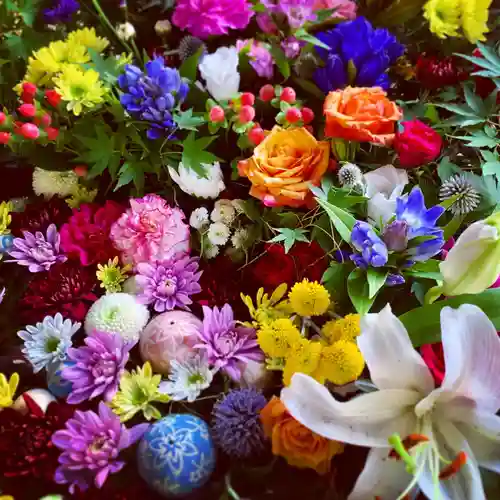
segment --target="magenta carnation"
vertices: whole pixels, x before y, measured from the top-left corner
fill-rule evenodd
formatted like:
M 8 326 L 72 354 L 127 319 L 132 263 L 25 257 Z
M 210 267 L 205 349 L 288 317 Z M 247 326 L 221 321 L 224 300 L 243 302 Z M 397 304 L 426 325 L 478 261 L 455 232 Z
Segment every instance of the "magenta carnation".
M 122 252 L 122 260 L 126 263 L 136 265 L 142 262 L 151 263 L 171 258 L 177 253 L 189 252 L 189 239 L 190 235 L 189 226 L 183 222 L 185 216 L 182 210 L 168 205 L 164 199 L 157 195 L 151 194 L 141 198 L 129 200 L 131 207 L 112 225 L 110 235 L 115 247 Z
M 201 342 L 193 347 L 205 350 L 208 356 L 208 361 L 217 369 L 221 369 L 232 379 L 237 382 L 241 379 L 242 373 L 249 361 L 264 361 L 264 355 L 257 342 L 255 329 L 237 325 L 234 319 L 233 310 L 229 304 L 225 304 L 220 310 L 216 306 L 212 309 L 203 305 L 204 318 L 202 330 L 199 334 Z
M 246 28 L 249 23 L 253 13 L 250 9 L 250 4 L 245 0 L 177 0 L 175 10 L 172 19 L 173 24 L 183 30 L 187 30 L 194 36 L 205 39 L 212 35 L 220 35 L 227 34 L 229 28 L 240 30 Z
M 93 264 L 106 262 L 118 254 L 117 250 L 113 246 L 109 238 L 109 234 L 112 224 L 117 220 L 124 210 L 122 206 L 112 201 L 106 201 L 105 205 L 100 208 L 94 205 L 84 204 L 78 209 L 73 209 L 73 214 L 67 223 L 63 225 L 60 232 L 61 236 L 61 246 L 65 252 L 71 256 L 79 259 L 82 265 L 87 266 Z

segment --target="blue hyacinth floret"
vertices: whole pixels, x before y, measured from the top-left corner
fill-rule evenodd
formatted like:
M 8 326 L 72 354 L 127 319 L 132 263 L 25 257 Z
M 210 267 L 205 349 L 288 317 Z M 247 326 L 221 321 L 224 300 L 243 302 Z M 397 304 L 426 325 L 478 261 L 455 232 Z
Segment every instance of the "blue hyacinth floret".
M 118 81 L 120 88 L 124 91 L 120 100 L 122 105 L 131 116 L 148 123 L 147 137 L 152 140 L 164 137 L 172 138 L 176 125 L 172 114 L 184 100 L 189 90 L 188 82 L 181 77 L 176 69 L 165 66 L 165 60 L 161 57 L 156 57 L 145 65 L 146 73 L 134 65 L 126 65 L 124 74 L 119 76 Z
M 390 87 L 390 81 L 386 71 L 403 54 L 405 49 L 387 29 L 374 29 L 367 19 L 361 16 L 354 20 L 340 23 L 334 29 L 315 35 L 330 48 L 314 47 L 325 65 L 314 72 L 313 77 L 318 87 L 325 93 L 342 88 L 348 85 L 363 87 L 379 86 L 386 90 Z

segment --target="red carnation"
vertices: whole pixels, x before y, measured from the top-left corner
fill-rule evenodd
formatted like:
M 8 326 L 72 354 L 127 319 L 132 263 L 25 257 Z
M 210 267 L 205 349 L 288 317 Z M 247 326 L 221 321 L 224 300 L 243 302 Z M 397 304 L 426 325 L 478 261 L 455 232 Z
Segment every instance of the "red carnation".
M 416 66 L 416 76 L 418 81 L 426 88 L 430 90 L 434 90 L 442 88 L 446 86 L 453 86 L 466 78 L 466 73 L 461 70 L 458 66 L 458 60 L 454 57 L 448 57 L 440 58 L 423 54 L 418 59 Z
M 94 205 L 84 204 L 78 209 L 73 209 L 73 215 L 66 224 L 63 225 L 60 232 L 61 238 L 61 248 L 71 257 L 79 259 L 83 266 L 87 266 L 97 263 L 104 263 L 120 253 L 114 247 L 109 237 L 110 227 L 120 216 L 124 210 L 122 206 L 112 201 L 107 201 L 103 207 L 99 207 Z

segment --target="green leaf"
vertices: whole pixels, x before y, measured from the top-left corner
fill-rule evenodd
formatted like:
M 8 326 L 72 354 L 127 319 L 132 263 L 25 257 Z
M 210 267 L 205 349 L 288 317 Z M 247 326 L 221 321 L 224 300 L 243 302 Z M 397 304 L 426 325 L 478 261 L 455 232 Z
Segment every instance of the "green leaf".
M 323 100 L 325 97 L 324 93 L 313 83 L 310 81 L 298 78 L 292 78 L 292 81 L 295 83 L 305 91 L 316 97 L 317 97 Z
M 437 103 L 434 105 L 443 108 L 451 112 L 465 117 L 472 118 L 479 118 L 478 114 L 470 107 L 466 105 L 462 105 L 443 103 Z
M 444 227 L 444 231 L 443 238 L 445 242 L 447 241 L 457 232 L 461 225 L 465 217 L 461 215 L 455 215 L 449 223 Z
M 204 113 L 200 113 L 194 116 L 193 115 L 193 111 L 191 108 L 186 111 L 181 111 L 177 112 L 174 116 L 174 120 L 179 128 L 179 129 L 184 130 L 191 130 L 196 131 L 198 127 L 206 122 L 204 115 Z
M 370 267 L 367 270 L 367 278 L 369 289 L 369 293 L 368 295 L 369 299 L 374 299 L 379 291 L 385 284 L 388 273 L 389 272 L 377 269 Z
M 280 233 L 269 241 L 269 243 L 274 243 L 283 241 L 284 245 L 285 253 L 288 253 L 289 251 L 295 243 L 295 242 L 300 241 L 309 243 L 309 240 L 306 235 L 306 230 L 298 228 L 294 229 L 286 228 L 276 228 L 274 229 Z
M 475 93 L 470 85 L 463 85 L 464 95 L 467 105 L 473 110 L 480 116 L 484 116 L 487 115 L 482 99 Z
M 197 75 L 197 71 L 199 60 L 203 53 L 204 49 L 203 47 L 200 47 L 196 53 L 186 59 L 179 68 L 179 72 L 182 77 L 186 78 L 192 82 L 196 80 Z
M 115 192 L 122 187 L 132 182 L 135 178 L 133 164 L 132 162 L 125 162 L 121 167 L 118 173 L 118 180 L 117 184 L 114 189 Z
M 86 69 L 93 69 L 99 73 L 101 79 L 111 85 L 115 84 L 123 69 L 122 64 L 116 57 L 112 56 L 105 58 L 95 50 L 89 47 L 88 51 L 91 57 L 92 63 L 86 63 L 81 65 Z
M 442 158 L 437 170 L 438 175 L 442 183 L 449 178 L 456 174 L 462 174 L 462 170 L 458 166 L 451 162 L 450 163 L 449 157 L 446 156 Z
M 331 204 L 327 201 L 316 197 L 318 203 L 325 211 L 334 225 L 336 229 L 342 238 L 345 242 L 350 243 L 351 237 L 352 229 L 356 221 L 356 219 L 346 212 L 339 208 Z
M 357 312 L 361 315 L 368 313 L 374 301 L 374 297 L 372 298 L 369 297 L 369 287 L 365 272 L 357 267 L 349 275 L 347 282 L 348 294 Z
M 182 160 L 181 161 L 185 167 L 191 169 L 201 177 L 205 177 L 206 173 L 202 164 L 212 164 L 220 159 L 217 156 L 210 152 L 205 150 L 217 137 L 215 136 L 203 137 L 199 139 L 195 139 L 195 135 L 192 131 L 183 142 Z
M 306 31 L 303 27 L 295 32 L 294 36 L 298 39 L 319 47 L 329 50 L 331 49 L 329 46 L 314 36 L 306 32 Z
M 479 294 L 469 295 L 463 295 L 439 301 L 432 304 L 414 309 L 398 317 L 403 323 L 407 330 L 414 346 L 419 347 L 424 344 L 439 342 L 441 338 L 440 331 L 440 313 L 443 308 L 447 306 L 456 308 L 463 304 L 472 304 L 481 308 L 500 332 L 500 307 L 497 306 L 500 302 L 500 289 L 489 289 Z
M 321 281 L 335 300 L 339 301 L 344 299 L 345 295 L 345 290 L 348 277 L 351 268 L 351 264 L 342 264 L 332 261 L 330 265 L 323 275 Z
M 291 73 L 290 65 L 288 59 L 285 54 L 281 48 L 275 45 L 270 45 L 270 51 L 279 70 L 282 75 L 283 75 L 284 79 L 288 79 L 290 77 Z

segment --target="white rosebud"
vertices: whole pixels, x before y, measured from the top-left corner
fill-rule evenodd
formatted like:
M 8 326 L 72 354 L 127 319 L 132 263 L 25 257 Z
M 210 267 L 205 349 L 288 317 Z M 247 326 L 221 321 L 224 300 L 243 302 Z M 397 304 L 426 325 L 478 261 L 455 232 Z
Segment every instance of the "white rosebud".
M 231 200 L 223 199 L 218 201 L 214 204 L 214 208 L 211 213 L 211 218 L 213 222 L 222 222 L 229 226 L 235 220 L 236 212 Z
M 237 47 L 220 47 L 212 54 L 205 55 L 199 65 L 199 69 L 202 76 L 206 83 L 207 90 L 215 100 L 229 100 L 237 94 L 239 89 L 240 77 L 238 70 L 239 57 Z
M 230 230 L 228 226 L 221 222 L 213 222 L 209 227 L 207 235 L 210 242 L 214 245 L 224 245 L 228 241 L 230 234 Z
M 127 41 L 136 36 L 136 32 L 134 27 L 131 23 L 128 22 L 117 25 L 116 29 L 116 33 L 118 38 L 123 41 Z
M 181 161 L 178 167 L 178 171 L 171 167 L 168 168 L 171 178 L 178 184 L 181 190 L 190 195 L 202 198 L 215 198 L 226 188 L 223 180 L 223 174 L 219 162 L 212 164 L 201 164 L 205 171 L 207 177 L 201 177 L 193 170 L 185 167 Z
M 195 229 L 200 230 L 209 223 L 209 217 L 208 210 L 204 207 L 199 207 L 192 212 L 189 221 L 190 226 Z

